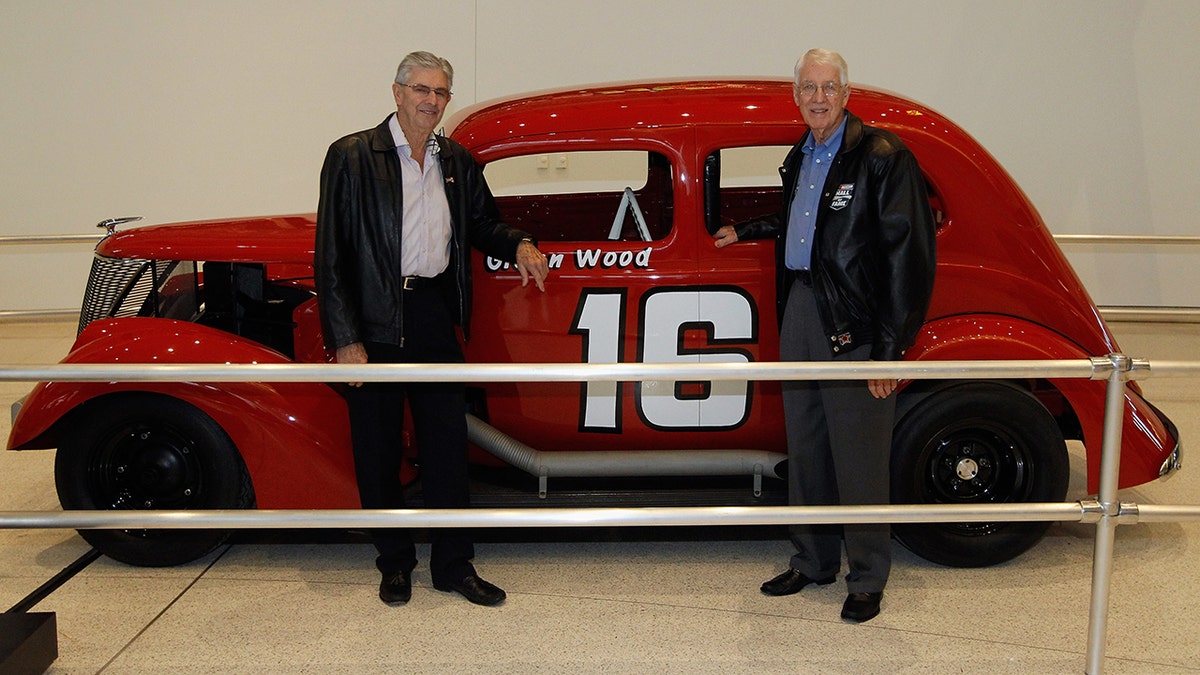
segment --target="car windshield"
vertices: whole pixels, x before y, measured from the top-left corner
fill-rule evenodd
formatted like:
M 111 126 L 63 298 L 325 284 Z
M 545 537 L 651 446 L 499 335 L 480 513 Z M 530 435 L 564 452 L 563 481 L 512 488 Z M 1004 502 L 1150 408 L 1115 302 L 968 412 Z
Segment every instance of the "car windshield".
M 292 311 L 313 296 L 311 290 L 292 283 L 295 279 L 269 279 L 266 265 L 253 263 L 207 262 L 113 258 L 97 255 L 94 260 L 85 295 L 78 332 L 82 333 L 88 324 L 101 318 L 152 317 L 194 322 L 241 336 L 272 348 L 289 357 L 293 356 Z

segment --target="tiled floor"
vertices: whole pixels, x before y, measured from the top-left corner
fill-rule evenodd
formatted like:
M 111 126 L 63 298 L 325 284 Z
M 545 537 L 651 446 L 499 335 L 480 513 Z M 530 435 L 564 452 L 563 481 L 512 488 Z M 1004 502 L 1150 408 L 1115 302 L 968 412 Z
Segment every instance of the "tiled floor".
M 711 531 L 662 533 L 584 530 L 533 537 L 493 530 L 478 547 L 479 572 L 510 593 L 503 606 L 488 609 L 431 589 L 425 568 L 418 567 L 412 603 L 391 609 L 378 602 L 372 548 L 356 535 L 308 533 L 301 538 L 252 532 L 197 563 L 166 569 L 132 568 L 101 558 L 33 608 L 57 613 L 60 655 L 51 673 L 219 672 L 654 673 L 1065 673 L 1085 670 L 1093 527 L 1059 523 L 1033 551 L 1010 563 L 986 569 L 943 569 L 896 547 L 896 562 L 880 616 L 865 625 L 848 625 L 837 618 L 845 587 L 839 583 L 786 598 L 764 597 L 756 588 L 785 565 L 791 546 L 782 539 Z M 1197 570 L 1200 526 L 1193 523 L 1143 523 L 1119 526 L 1104 668 L 1107 673 L 1200 672 L 1200 585 Z M 75 533 L 61 530 L 0 530 L 0 610 L 12 606 L 89 549 Z M 53 452 L 0 452 L 0 511 L 58 509 L 53 486 Z M 1125 353 L 1154 360 L 1200 360 L 1200 326 L 1116 324 Z M 56 362 L 70 344 L 73 324 L 0 324 L 0 364 Z M 1142 381 L 1149 397 L 1179 423 L 1185 440 L 1200 438 L 1200 393 L 1187 379 L 1153 378 Z M 1188 466 L 1175 478 L 1121 493 L 1123 502 L 1200 504 L 1200 469 Z M 0 383 L 0 432 L 8 435 L 8 406 L 27 391 L 28 383 Z M 1080 457 L 1073 457 L 1072 499 L 1082 496 Z

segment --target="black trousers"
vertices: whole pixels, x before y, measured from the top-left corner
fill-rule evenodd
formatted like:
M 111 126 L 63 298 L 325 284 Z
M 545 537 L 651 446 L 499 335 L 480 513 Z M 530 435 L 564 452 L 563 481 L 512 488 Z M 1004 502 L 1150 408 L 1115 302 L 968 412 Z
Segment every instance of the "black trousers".
M 470 506 L 467 466 L 467 439 L 464 383 L 364 383 L 362 387 L 351 387 L 347 392 L 357 481 L 363 509 L 397 509 L 406 507 L 399 475 L 401 464 L 401 441 L 406 400 L 411 410 L 418 452 L 422 492 L 425 508 L 466 508 Z M 405 345 L 368 342 L 364 344 L 370 363 L 460 363 L 464 361 L 447 303 L 437 287 L 404 292 Z M 475 554 L 469 531 L 456 528 L 433 531 L 430 568 L 433 584 L 453 583 L 475 573 L 471 561 Z M 379 554 L 375 565 L 386 575 L 397 571 L 412 572 L 417 562 L 412 536 L 407 529 L 372 529 L 372 537 Z

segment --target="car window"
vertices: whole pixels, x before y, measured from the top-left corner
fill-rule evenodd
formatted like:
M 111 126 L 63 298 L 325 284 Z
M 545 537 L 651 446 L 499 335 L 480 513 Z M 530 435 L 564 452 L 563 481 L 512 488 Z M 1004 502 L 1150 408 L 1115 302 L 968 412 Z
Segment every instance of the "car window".
M 736 225 L 751 219 L 779 212 L 782 190 L 779 170 L 792 146 L 777 145 L 727 148 L 709 154 L 705 164 L 705 207 L 706 227 L 711 234 L 724 225 Z M 926 187 L 936 223 L 939 229 L 946 220 L 939 192 L 926 175 Z
M 714 152 L 707 157 L 704 168 L 705 180 L 705 207 L 706 227 L 711 234 L 724 225 L 736 225 L 751 219 L 778 212 L 782 193 L 779 169 L 791 146 L 775 145 L 727 148 Z
M 506 222 L 530 233 L 542 241 L 650 241 L 662 239 L 671 232 L 673 216 L 672 167 L 666 156 L 655 152 L 621 150 L 617 151 L 579 151 L 511 157 L 489 163 L 484 170 L 489 185 L 497 199 L 497 204 Z

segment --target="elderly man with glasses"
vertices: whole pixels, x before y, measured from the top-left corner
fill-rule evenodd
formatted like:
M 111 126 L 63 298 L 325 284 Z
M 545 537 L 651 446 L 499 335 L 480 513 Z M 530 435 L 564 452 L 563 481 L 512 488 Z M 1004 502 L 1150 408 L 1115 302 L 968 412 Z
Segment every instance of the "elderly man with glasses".
M 525 287 L 531 279 L 542 292 L 549 267 L 530 235 L 504 224 L 478 164 L 463 146 L 434 133 L 451 98 L 453 69 L 447 60 L 426 52 L 412 52 L 400 62 L 392 89 L 397 110 L 378 126 L 343 137 L 330 146 L 321 172 L 315 255 L 315 275 L 325 342 L 339 363 L 456 363 L 464 360 L 455 325 L 468 337 L 471 299 L 470 247 L 516 265 Z M 464 508 L 469 506 L 464 383 L 352 383 L 346 392 L 359 491 L 363 509 L 405 508 L 400 472 L 404 404 L 409 403 L 420 461 L 422 494 L 426 508 Z M 479 577 L 472 564 L 474 545 L 464 529 L 434 531 L 430 560 L 431 582 L 436 590 L 459 593 L 475 604 L 496 605 L 505 599 L 504 591 Z M 382 579 L 378 595 L 386 604 L 403 604 L 409 600 L 416 553 L 410 534 L 404 529 L 372 530 Z
M 783 162 L 783 206 L 778 214 L 718 230 L 715 245 L 721 248 L 742 239 L 778 237 L 777 265 L 781 361 L 889 361 L 901 359 L 919 331 L 930 302 L 935 270 L 935 227 L 922 174 L 913 155 L 893 133 L 870 126 L 845 109 L 851 92 L 845 60 L 835 52 L 814 48 L 801 57 L 794 70 L 794 97 L 808 130 Z M 885 504 L 889 501 L 889 458 L 898 381 L 886 379 L 864 381 L 788 382 L 782 386 L 788 445 L 789 502 L 796 505 Z M 848 557 L 847 596 L 840 616 L 847 621 L 862 622 L 877 616 L 891 565 L 890 531 L 886 523 L 843 526 L 794 526 L 791 535 L 796 550 L 787 571 L 762 584 L 761 591 L 772 596 L 791 595 L 811 584 L 833 584 L 841 568 L 842 542 Z

